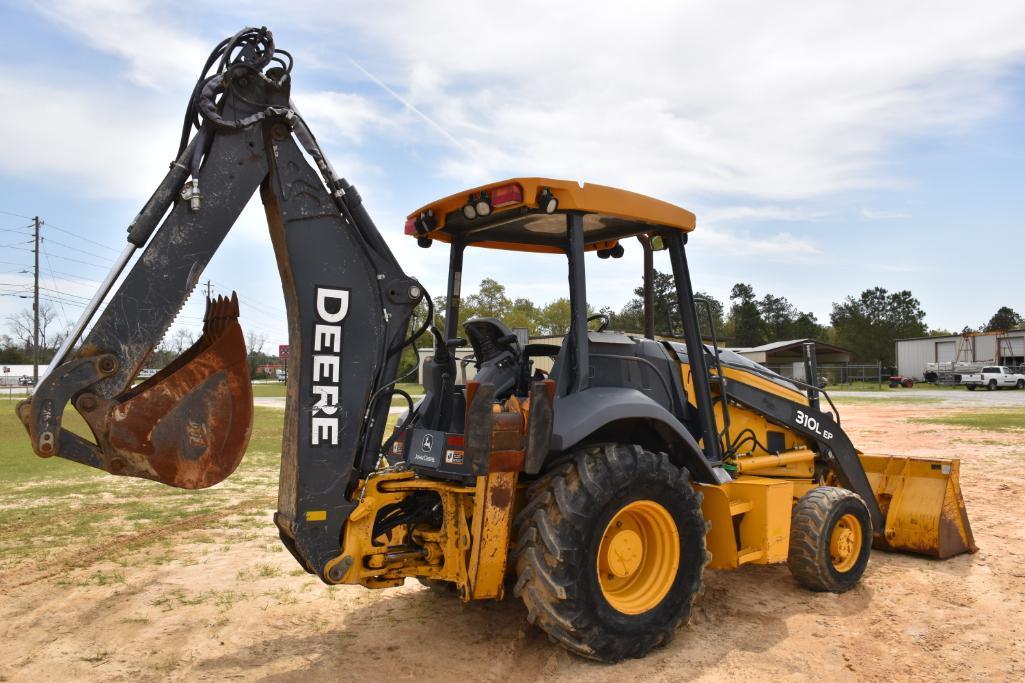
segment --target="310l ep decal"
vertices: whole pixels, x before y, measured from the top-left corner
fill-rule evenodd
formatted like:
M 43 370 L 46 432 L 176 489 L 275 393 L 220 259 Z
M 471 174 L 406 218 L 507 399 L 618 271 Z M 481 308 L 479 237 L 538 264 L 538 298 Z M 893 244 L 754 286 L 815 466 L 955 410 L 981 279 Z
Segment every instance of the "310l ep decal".
M 830 431 L 823 429 L 817 419 L 802 412 L 804 411 L 796 410 L 796 424 L 809 430 L 817 434 L 826 440 L 830 440 L 834 437 Z

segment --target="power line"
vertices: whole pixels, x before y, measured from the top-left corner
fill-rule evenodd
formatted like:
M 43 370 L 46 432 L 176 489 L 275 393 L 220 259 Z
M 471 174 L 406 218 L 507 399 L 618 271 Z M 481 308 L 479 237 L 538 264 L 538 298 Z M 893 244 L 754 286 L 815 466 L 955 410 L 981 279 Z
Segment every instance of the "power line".
M 120 250 L 119 250 L 110 246 L 83 236 L 74 232 L 55 225 L 53 223 L 47 222 L 47 226 L 55 229 L 61 232 L 63 232 L 76 238 L 110 250 L 118 254 Z
M 0 214 L 8 215 L 16 217 L 23 218 L 30 221 L 34 220 L 32 216 L 27 216 L 22 214 L 0 210 Z
M 41 245 L 48 268 L 50 271 L 51 280 L 54 287 L 54 291 L 58 292 L 56 278 L 53 271 L 49 256 L 45 248 L 45 244 Z M 60 303 L 60 309 L 64 319 L 65 325 L 70 325 L 70 321 L 69 319 L 63 303 Z
M 85 250 L 78 247 L 61 242 L 52 238 L 44 238 L 54 244 L 68 248 L 89 256 L 100 259 L 109 263 L 113 263 L 113 260 L 106 256 L 102 256 Z
M 13 232 L 28 235 L 28 233 L 20 232 L 26 229 L 29 229 L 33 226 L 29 225 L 22 226 L 11 228 L 0 228 L 0 231 L 7 232 Z
M 61 254 L 52 254 L 53 258 L 61 259 L 85 265 L 90 266 L 104 270 L 109 270 L 108 266 L 100 265 L 60 255 Z M 24 251 L 31 251 L 33 250 L 27 249 Z

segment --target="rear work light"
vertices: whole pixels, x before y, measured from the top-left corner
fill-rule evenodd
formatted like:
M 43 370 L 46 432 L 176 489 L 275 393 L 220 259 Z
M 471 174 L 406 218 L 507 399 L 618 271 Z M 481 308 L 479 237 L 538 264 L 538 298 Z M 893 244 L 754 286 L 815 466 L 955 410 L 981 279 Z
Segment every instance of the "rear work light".
M 498 208 L 523 202 L 523 191 L 521 186 L 517 183 L 513 183 L 496 188 L 491 191 L 491 207 Z
M 405 223 L 403 232 L 407 235 L 423 236 L 433 231 L 438 227 L 434 217 L 433 209 L 419 214 L 418 216 L 408 218 Z

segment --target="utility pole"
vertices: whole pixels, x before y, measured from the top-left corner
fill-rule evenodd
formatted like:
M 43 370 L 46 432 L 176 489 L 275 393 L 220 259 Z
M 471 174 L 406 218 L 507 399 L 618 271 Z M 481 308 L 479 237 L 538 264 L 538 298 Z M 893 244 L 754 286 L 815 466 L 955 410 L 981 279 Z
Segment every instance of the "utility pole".
M 207 279 L 209 280 L 206 283 L 206 293 L 207 299 L 210 299 L 212 290 L 212 285 L 211 280 Z
M 37 215 L 33 220 L 34 232 L 34 294 L 33 311 L 34 315 L 33 370 L 33 388 L 38 384 L 39 352 L 39 237 L 41 221 Z

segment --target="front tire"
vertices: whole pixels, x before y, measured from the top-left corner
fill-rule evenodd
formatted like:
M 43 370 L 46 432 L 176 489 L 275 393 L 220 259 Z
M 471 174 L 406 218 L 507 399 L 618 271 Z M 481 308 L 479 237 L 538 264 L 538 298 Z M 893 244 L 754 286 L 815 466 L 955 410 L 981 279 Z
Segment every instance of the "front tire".
M 1025 388 L 1025 380 L 1018 380 L 1016 383 L 1015 387 L 1020 390 L 1024 388 Z
M 700 509 L 701 497 L 690 484 L 688 472 L 675 467 L 665 455 L 646 451 L 637 446 L 608 444 L 584 448 L 573 455 L 572 460 L 541 478 L 529 489 L 527 502 L 516 521 L 518 538 L 515 554 L 518 579 L 514 592 L 528 608 L 528 620 L 575 654 L 604 662 L 614 662 L 630 657 L 640 657 L 672 640 L 676 628 L 689 618 L 693 600 L 700 591 L 702 573 L 708 557 L 705 548 L 706 525 Z
M 968 384 L 970 385 L 967 385 L 967 390 L 970 391 L 975 391 L 976 389 L 976 385 L 972 384 Z
M 997 384 L 996 380 L 990 380 L 987 386 L 989 391 L 993 391 L 997 389 Z
M 808 492 L 799 499 L 793 510 L 788 558 L 787 563 L 792 574 L 802 585 L 814 591 L 845 592 L 858 582 L 865 570 L 871 553 L 872 527 L 868 509 L 862 498 L 852 491 L 836 487 L 818 487 Z

